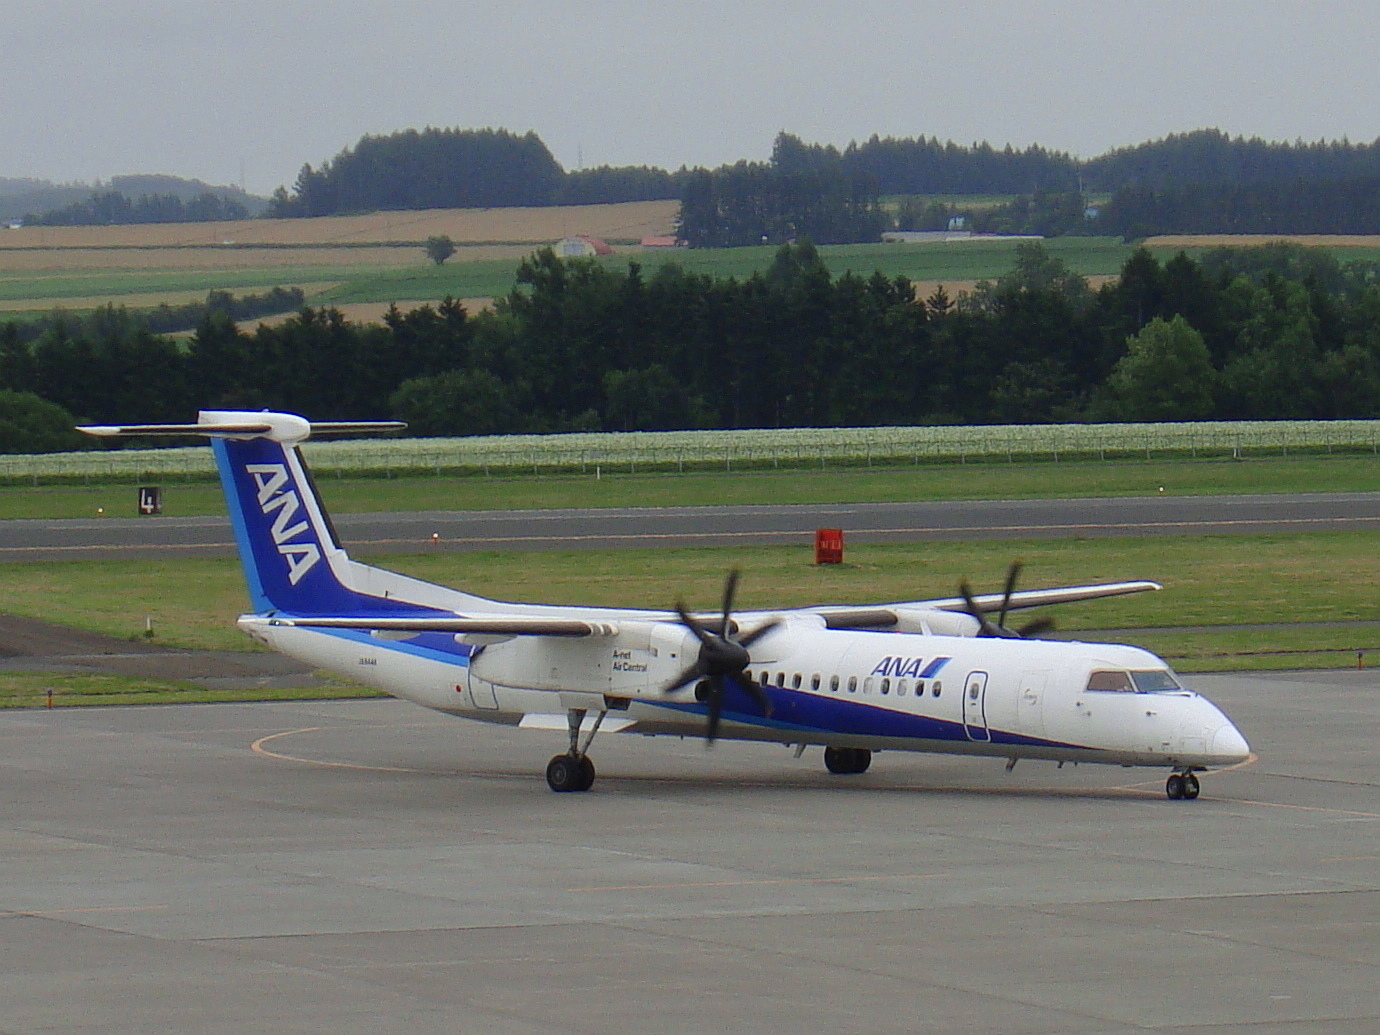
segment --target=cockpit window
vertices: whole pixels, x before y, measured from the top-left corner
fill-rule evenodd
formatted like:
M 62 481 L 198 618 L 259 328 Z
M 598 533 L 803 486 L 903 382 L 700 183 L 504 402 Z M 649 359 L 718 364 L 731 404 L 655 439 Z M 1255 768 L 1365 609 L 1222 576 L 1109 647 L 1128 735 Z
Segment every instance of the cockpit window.
M 1132 671 L 1131 676 L 1138 692 L 1151 692 L 1181 690 L 1182 686 L 1168 670 L 1154 670 Z
M 1114 692 L 1135 692 L 1146 693 L 1182 690 L 1181 685 L 1168 670 L 1138 670 L 1134 671 L 1106 670 L 1095 671 L 1090 675 L 1087 686 L 1087 691 Z
M 1127 671 L 1094 671 L 1088 680 L 1087 690 L 1092 691 L 1117 692 L 1132 692 L 1135 688 Z

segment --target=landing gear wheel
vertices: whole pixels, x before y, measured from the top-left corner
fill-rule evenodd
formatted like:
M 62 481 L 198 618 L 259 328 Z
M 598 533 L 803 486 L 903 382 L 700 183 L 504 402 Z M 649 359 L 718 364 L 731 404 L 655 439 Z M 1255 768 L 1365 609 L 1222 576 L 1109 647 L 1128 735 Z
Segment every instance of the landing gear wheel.
M 1198 799 L 1200 791 L 1200 784 L 1198 779 L 1192 774 L 1186 774 L 1184 778 L 1184 798 L 1188 800 Z
M 590 789 L 595 781 L 596 773 L 592 760 L 587 756 L 580 756 L 579 761 L 579 778 L 578 783 L 574 790 L 582 792 Z
M 842 775 L 859 774 L 865 772 L 871 764 L 872 751 L 865 749 L 826 747 L 824 754 L 825 765 L 830 773 Z
M 593 783 L 595 774 L 593 765 L 588 759 L 568 754 L 562 754 L 552 758 L 548 764 L 546 772 L 546 779 L 551 790 L 557 792 L 575 792 L 588 790 Z
M 1187 795 L 1187 780 L 1183 774 L 1173 773 L 1166 779 L 1166 795 L 1171 800 L 1183 800 Z

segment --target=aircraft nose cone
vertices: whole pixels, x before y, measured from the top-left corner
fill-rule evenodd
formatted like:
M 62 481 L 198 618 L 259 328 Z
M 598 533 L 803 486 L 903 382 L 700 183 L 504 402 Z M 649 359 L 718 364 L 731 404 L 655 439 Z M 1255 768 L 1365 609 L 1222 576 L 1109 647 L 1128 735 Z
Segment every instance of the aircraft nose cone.
M 1218 729 L 1211 739 L 1211 753 L 1215 756 L 1228 758 L 1232 761 L 1242 761 L 1248 758 L 1250 753 L 1249 745 L 1241 734 L 1233 724 L 1227 723 Z

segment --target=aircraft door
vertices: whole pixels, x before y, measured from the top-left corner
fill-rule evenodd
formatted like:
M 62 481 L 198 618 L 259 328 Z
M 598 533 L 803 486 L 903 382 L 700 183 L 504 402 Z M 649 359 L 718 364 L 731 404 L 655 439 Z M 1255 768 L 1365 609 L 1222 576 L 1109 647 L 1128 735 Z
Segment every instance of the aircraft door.
M 969 673 L 965 681 L 963 696 L 963 718 L 966 735 L 971 740 L 977 742 L 989 742 L 991 738 L 985 715 L 985 697 L 988 679 L 987 672 L 976 671 Z
M 477 709 L 494 710 L 498 709 L 498 704 L 493 684 L 486 680 L 473 676 L 473 666 L 468 666 L 466 670 L 470 701 L 472 706 Z

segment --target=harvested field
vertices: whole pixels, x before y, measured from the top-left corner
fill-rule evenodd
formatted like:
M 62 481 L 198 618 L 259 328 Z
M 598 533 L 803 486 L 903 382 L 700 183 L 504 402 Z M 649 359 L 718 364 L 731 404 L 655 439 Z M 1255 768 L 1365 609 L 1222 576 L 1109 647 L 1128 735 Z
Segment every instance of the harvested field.
M 942 286 L 951 299 L 974 292 L 980 280 L 966 280 L 921 280 L 913 281 L 915 297 L 922 301 L 930 296 Z M 1095 291 L 1106 284 L 1113 283 L 1119 279 L 1118 275 L 1105 274 L 1084 276 L 1090 288 Z
M 542 244 L 578 233 L 624 241 L 671 233 L 680 203 L 673 200 L 609 205 L 496 209 L 454 209 L 372 213 L 365 215 L 282 220 L 262 219 L 230 222 L 103 227 L 28 227 L 0 232 L 0 253 L 17 249 L 176 248 L 216 246 L 216 255 L 222 246 L 264 245 L 295 248 L 314 245 L 329 247 L 423 241 L 431 235 L 447 235 L 458 244 Z
M 339 310 L 347 321 L 355 323 L 382 323 L 391 303 L 372 302 L 338 304 L 332 307 Z M 242 329 L 250 330 L 259 325 L 276 326 L 288 320 L 294 313 L 283 313 L 254 320 L 244 321 L 239 324 Z M 489 297 L 467 298 L 458 300 L 471 315 L 488 308 L 493 304 L 493 299 Z M 404 310 L 426 304 L 418 302 L 399 306 Z
M 373 266 L 413 266 L 428 263 L 419 245 L 396 246 L 259 248 L 238 246 L 212 247 L 84 247 L 37 249 L 0 249 L 0 272 L 26 273 L 127 270 L 228 269 L 263 269 L 314 266 L 366 267 Z M 503 259 L 515 262 L 531 253 L 537 244 L 459 246 L 451 262 Z

